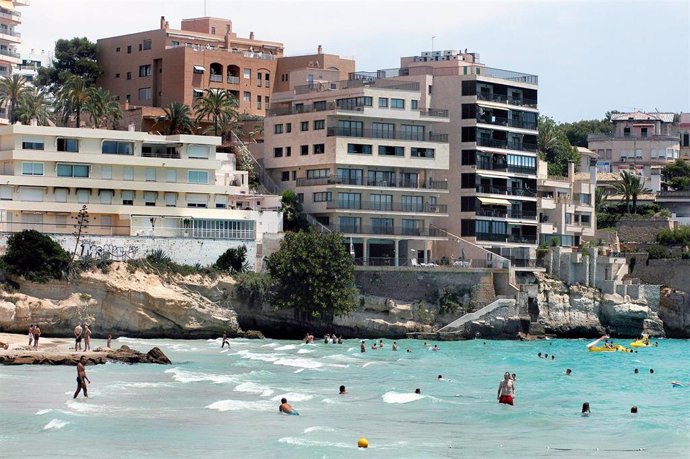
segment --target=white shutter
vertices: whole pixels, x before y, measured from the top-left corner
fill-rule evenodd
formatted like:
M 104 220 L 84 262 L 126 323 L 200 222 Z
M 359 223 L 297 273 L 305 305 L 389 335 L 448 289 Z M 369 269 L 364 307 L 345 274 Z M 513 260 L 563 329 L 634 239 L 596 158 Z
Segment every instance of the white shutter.
M 55 188 L 54 191 L 55 201 L 58 202 L 67 202 L 69 191 L 69 189 L 65 188 Z
M 133 203 L 135 196 L 134 191 L 130 190 L 124 190 L 120 192 L 122 193 L 121 194 L 124 205 L 124 201 L 132 201 Z
M 215 207 L 218 208 L 227 208 L 228 202 L 228 196 L 226 195 L 215 195 Z
M 187 193 L 186 196 L 186 200 L 187 204 L 200 205 L 207 205 L 208 203 L 209 196 L 206 194 L 197 194 Z
M 13 191 L 12 187 L 8 186 L 0 186 L 0 200 L 12 200 L 13 198 Z
M 44 189 L 38 188 L 20 187 L 19 194 L 20 200 L 24 201 L 35 202 L 42 202 L 44 199 Z
M 155 203 L 157 199 L 157 193 L 152 191 L 145 191 L 144 194 L 144 198 L 145 204 L 153 203 L 155 206 Z
M 208 159 L 209 157 L 209 146 L 203 145 L 189 145 L 187 152 L 189 158 L 193 158 Z
M 100 203 L 103 204 L 112 204 L 113 192 L 112 190 L 100 190 L 99 195 L 100 193 Z
M 41 214 L 22 214 L 22 223 L 31 225 L 32 226 L 28 229 L 36 229 L 40 231 L 40 228 L 35 227 L 35 225 L 41 225 L 43 222 L 43 215 Z
M 83 189 L 78 189 L 76 192 L 78 203 L 83 203 L 81 204 L 89 203 L 90 196 L 91 194 L 91 190 Z
M 123 179 L 126 180 L 133 180 L 133 174 L 134 176 L 133 168 L 131 167 L 124 167 L 123 170 Z
M 177 173 L 176 169 L 168 169 L 165 174 L 166 176 L 166 182 L 176 182 L 177 180 Z
M 176 203 L 177 197 L 176 193 L 171 193 L 167 192 L 169 193 L 165 193 L 165 203 L 167 207 L 176 207 Z
M 102 179 L 112 179 L 112 167 L 110 166 L 101 166 L 101 175 Z
M 145 180 L 148 181 L 156 181 L 156 170 L 153 168 L 147 168 L 145 171 Z

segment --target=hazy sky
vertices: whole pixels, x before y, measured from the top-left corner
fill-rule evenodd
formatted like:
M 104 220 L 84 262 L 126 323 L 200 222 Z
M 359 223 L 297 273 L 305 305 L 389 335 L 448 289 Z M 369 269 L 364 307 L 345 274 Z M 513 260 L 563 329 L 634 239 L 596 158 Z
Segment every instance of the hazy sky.
M 369 71 L 399 67 L 399 57 L 416 55 L 423 51 L 434 49 L 461 49 L 479 53 L 482 62 L 488 66 L 539 75 L 539 106 L 541 113 L 561 121 L 600 118 L 609 110 L 690 111 L 690 0 L 607 0 L 575 1 L 547 0 L 538 1 L 496 0 L 453 1 L 393 0 L 347 1 L 337 0 L 306 1 L 164 0 L 31 0 L 31 6 L 21 8 L 23 20 L 20 30 L 24 40 L 21 50 L 27 53 L 30 49 L 52 51 L 56 39 L 86 35 L 90 40 L 158 28 L 160 15 L 164 15 L 173 28 L 179 28 L 181 18 L 203 17 L 206 2 L 206 15 L 232 19 L 235 33 L 246 37 L 253 30 L 256 38 L 283 42 L 287 55 L 312 54 L 320 43 L 326 52 L 355 58 L 357 70 Z

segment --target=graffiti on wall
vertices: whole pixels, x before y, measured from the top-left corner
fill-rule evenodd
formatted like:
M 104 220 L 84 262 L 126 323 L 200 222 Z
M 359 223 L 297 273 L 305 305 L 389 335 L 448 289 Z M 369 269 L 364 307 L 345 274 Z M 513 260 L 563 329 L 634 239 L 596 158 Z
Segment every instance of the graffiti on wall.
M 112 244 L 106 244 L 100 245 L 93 241 L 83 240 L 80 245 L 81 248 L 80 257 L 105 258 L 116 261 L 126 261 L 135 258 L 139 250 L 138 246 L 119 246 Z

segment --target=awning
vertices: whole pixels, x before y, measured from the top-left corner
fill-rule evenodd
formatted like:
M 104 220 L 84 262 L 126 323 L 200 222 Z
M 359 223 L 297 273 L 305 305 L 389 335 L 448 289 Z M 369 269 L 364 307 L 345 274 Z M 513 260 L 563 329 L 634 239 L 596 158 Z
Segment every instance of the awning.
M 193 67 L 195 72 L 197 72 L 201 73 L 205 72 L 205 68 L 202 66 L 198 65 L 194 65 Z
M 482 197 L 477 198 L 479 199 L 482 204 L 489 204 L 505 206 L 511 206 L 511 205 L 510 201 L 503 199 L 490 198 Z

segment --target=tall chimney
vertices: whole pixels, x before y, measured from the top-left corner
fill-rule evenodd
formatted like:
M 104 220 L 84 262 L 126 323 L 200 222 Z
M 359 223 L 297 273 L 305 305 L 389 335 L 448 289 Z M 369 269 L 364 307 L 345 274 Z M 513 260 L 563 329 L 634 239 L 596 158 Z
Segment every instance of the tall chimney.
M 160 19 L 160 29 L 165 29 L 165 25 L 166 21 L 165 20 L 165 16 L 161 16 Z
M 250 40 L 254 40 L 254 32 L 250 32 L 249 38 Z
M 323 50 L 322 45 L 318 45 L 317 52 L 319 54 L 323 54 Z

